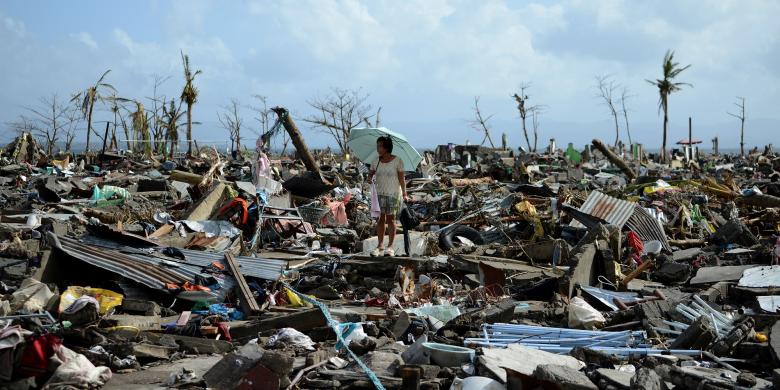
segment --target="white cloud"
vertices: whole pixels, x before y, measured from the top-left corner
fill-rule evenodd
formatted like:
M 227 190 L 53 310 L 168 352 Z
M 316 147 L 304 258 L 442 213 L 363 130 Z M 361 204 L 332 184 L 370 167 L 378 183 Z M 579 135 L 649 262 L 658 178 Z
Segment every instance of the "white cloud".
M 383 117 L 390 127 L 394 121 L 457 121 L 469 117 L 473 95 L 481 95 L 485 112 L 496 113 L 496 119 L 516 124 L 516 108 L 509 96 L 523 80 L 532 82 L 531 97 L 548 108 L 542 121 L 594 122 L 605 118 L 593 91 L 593 75 L 610 73 L 637 96 L 631 101 L 632 119 L 653 125 L 644 142 L 655 144 L 657 119 L 655 91 L 643 80 L 657 76 L 665 49 L 675 49 L 678 62 L 694 65 L 680 77 L 696 86 L 674 95 L 671 121 L 678 128 L 687 116 L 730 120 L 725 114 L 734 95 L 747 95 L 752 117 L 780 118 L 774 106 L 780 92 L 780 73 L 775 66 L 780 60 L 780 26 L 772 18 L 780 13 L 780 3 L 760 1 L 723 1 L 704 8 L 697 0 L 683 0 L 668 4 L 613 0 L 532 0 L 528 2 L 448 0 L 340 0 L 260 1 L 220 3 L 200 0 L 194 2 L 151 2 L 156 11 L 141 19 L 130 15 L 120 28 L 73 33 L 66 44 L 57 41 L 57 27 L 38 30 L 37 23 L 0 16 L 0 57 L 8 58 L 0 84 L 10 86 L 8 97 L 30 89 L 17 80 L 34 80 L 27 75 L 54 69 L 46 83 L 39 79 L 33 97 L 47 92 L 65 74 L 73 74 L 73 84 L 89 82 L 106 69 L 111 68 L 110 82 L 128 97 L 148 96 L 150 74 L 173 76 L 163 89 L 169 97 L 178 96 L 181 85 L 180 49 L 189 54 L 194 68 L 204 70 L 197 80 L 202 95 L 195 113 L 199 122 L 211 123 L 215 111 L 231 97 L 246 99 L 254 92 L 268 95 L 273 104 L 284 104 L 294 111 L 307 114 L 306 99 L 328 91 L 329 87 L 362 88 L 371 94 L 371 104 L 384 106 Z M 586 132 L 566 129 L 557 137 L 563 141 Z M 633 127 L 635 137 L 645 137 L 641 124 Z M 24 66 L 33 64 L 49 64 L 45 68 Z M 160 28 L 147 31 L 149 22 Z
M 71 37 L 76 39 L 83 44 L 89 48 L 94 50 L 98 48 L 98 44 L 88 32 L 80 32 L 76 34 L 70 34 Z
M 2 18 L 3 26 L 9 31 L 15 34 L 20 38 L 24 37 L 26 33 L 26 29 L 25 24 L 21 21 L 16 20 L 7 16 Z

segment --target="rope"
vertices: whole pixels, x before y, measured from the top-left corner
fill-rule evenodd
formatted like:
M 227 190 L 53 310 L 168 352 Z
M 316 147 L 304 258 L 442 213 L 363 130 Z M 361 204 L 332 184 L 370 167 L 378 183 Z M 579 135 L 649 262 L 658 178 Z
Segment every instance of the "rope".
M 319 308 L 325 317 L 329 327 L 333 329 L 337 338 L 337 345 L 343 345 L 347 352 L 355 361 L 358 365 L 366 374 L 371 381 L 378 390 L 386 390 L 376 375 L 354 352 L 350 350 L 342 334 L 342 326 L 336 321 L 332 317 L 329 311 L 325 305 L 317 300 L 299 292 L 286 282 L 282 282 L 283 286 L 300 297 L 303 300 Z

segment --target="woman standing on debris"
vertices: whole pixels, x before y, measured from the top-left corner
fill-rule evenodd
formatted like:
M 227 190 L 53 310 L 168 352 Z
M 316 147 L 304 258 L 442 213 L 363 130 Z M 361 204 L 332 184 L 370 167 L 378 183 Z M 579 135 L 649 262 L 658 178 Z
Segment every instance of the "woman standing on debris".
M 395 217 L 400 209 L 401 199 L 408 199 L 405 183 L 404 172 L 404 165 L 401 159 L 392 154 L 393 148 L 392 139 L 388 136 L 378 138 L 376 144 L 379 157 L 377 163 L 373 165 L 368 177 L 369 182 L 376 178 L 375 185 L 380 210 L 380 214 L 377 225 L 378 246 L 370 255 L 375 256 L 394 256 L 393 244 L 395 239 L 396 229 Z M 389 238 L 387 249 L 384 249 L 384 236 L 386 230 Z

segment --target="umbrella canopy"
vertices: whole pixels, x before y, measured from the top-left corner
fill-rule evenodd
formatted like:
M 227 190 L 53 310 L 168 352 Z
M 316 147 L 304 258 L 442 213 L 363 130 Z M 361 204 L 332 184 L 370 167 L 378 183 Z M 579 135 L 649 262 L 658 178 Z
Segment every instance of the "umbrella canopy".
M 378 138 L 384 136 L 390 136 L 393 143 L 393 150 L 392 154 L 400 158 L 406 171 L 411 171 L 415 170 L 422 160 L 422 156 L 411 146 L 405 136 L 390 130 L 383 127 L 377 128 L 355 128 L 351 130 L 347 145 L 355 156 L 357 156 L 363 162 L 371 164 L 378 160 L 378 154 L 376 150 L 376 143 Z

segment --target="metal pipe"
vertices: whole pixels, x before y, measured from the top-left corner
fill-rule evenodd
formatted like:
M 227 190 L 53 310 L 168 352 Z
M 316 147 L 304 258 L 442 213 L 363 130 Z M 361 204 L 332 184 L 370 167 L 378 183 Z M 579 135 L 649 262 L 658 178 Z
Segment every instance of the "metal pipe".
M 719 328 L 716 320 L 714 314 L 710 313 L 710 316 L 712 323 L 714 329 L 716 334 L 718 337 L 719 339 L 721 336 L 721 332 Z
M 719 311 L 713 308 L 697 295 L 694 295 L 693 298 L 696 302 L 700 303 L 705 309 L 713 313 L 715 316 L 728 324 L 733 324 L 733 319 L 728 318 Z
M 648 348 L 626 348 L 604 347 L 597 346 L 592 348 L 593 350 L 603 352 L 608 354 L 625 356 L 635 354 L 647 356 L 650 355 L 676 355 L 699 356 L 702 354 L 702 350 L 667 350 Z M 562 354 L 568 353 L 574 348 L 568 347 L 545 346 L 536 348 L 530 345 L 529 347 L 553 353 Z M 482 342 L 478 340 L 467 339 L 466 342 L 476 346 L 485 346 Z M 506 345 L 492 345 L 498 347 L 506 347 Z
M 689 326 L 688 324 L 684 324 L 679 322 L 673 321 L 663 320 L 663 323 L 672 327 L 678 328 L 683 330 L 688 328 Z
M 651 328 L 660 333 L 676 335 L 678 335 L 682 334 L 682 331 L 673 330 L 671 329 L 654 326 L 654 327 Z
M 683 309 L 678 305 L 675 309 L 678 313 L 682 314 L 684 317 L 688 318 L 691 322 L 695 322 L 697 318 L 693 315 L 692 315 Z

